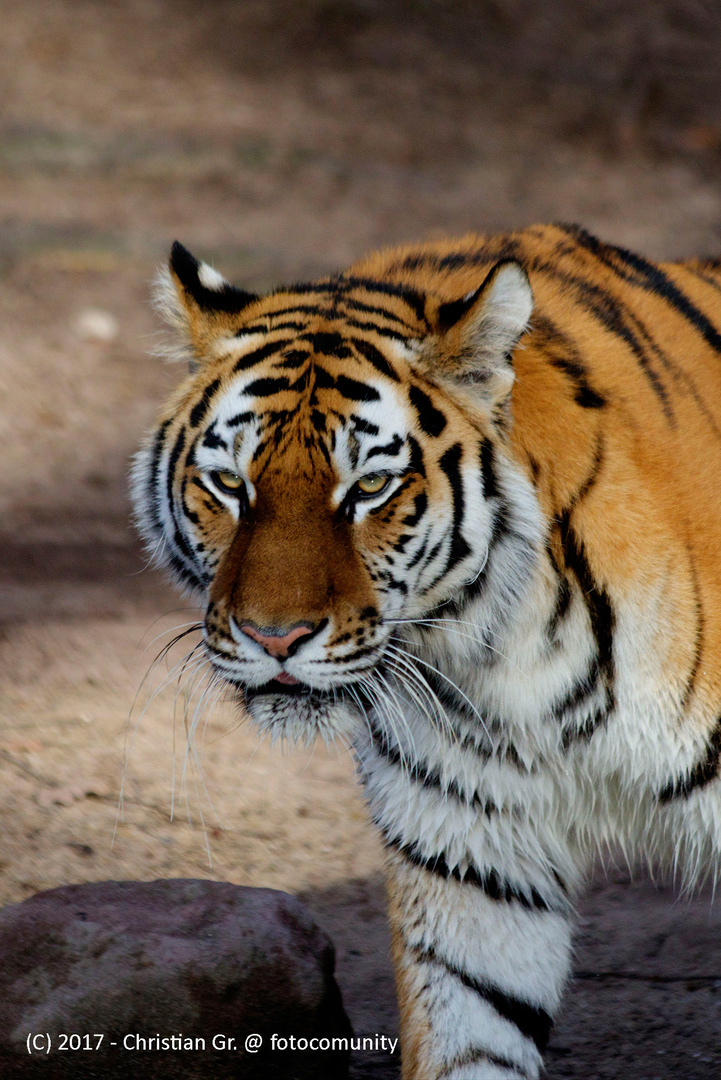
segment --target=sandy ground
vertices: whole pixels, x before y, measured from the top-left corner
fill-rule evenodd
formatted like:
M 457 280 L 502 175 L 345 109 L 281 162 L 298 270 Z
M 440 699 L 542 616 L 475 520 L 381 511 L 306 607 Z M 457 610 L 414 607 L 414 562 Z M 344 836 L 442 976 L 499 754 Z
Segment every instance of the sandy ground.
M 333 268 L 381 243 L 473 229 L 498 230 L 538 220 L 569 219 L 656 258 L 721 250 L 721 192 L 715 112 L 698 118 L 681 112 L 666 126 L 642 109 L 621 109 L 618 129 L 597 113 L 597 129 L 569 136 L 553 103 L 573 101 L 573 87 L 507 95 L 493 88 L 478 57 L 459 47 L 463 27 L 446 39 L 418 21 L 383 22 L 373 5 L 263 4 L 25 0 L 4 10 L 0 60 L 0 817 L 0 903 L 12 902 L 58 884 L 114 878 L 198 876 L 280 888 L 302 895 L 337 943 L 339 981 L 357 1033 L 396 1034 L 397 1025 L 383 905 L 382 856 L 342 749 L 290 751 L 260 743 L 229 702 L 203 695 L 202 670 L 177 680 L 184 649 L 153 665 L 161 646 L 196 616 L 144 564 L 128 520 L 127 461 L 158 403 L 180 374 L 152 356 L 160 330 L 149 303 L 149 282 L 175 236 L 251 289 Z M 599 876 L 581 912 L 575 979 L 547 1055 L 550 1080 L 716 1080 L 721 1073 L 721 912 L 708 895 L 678 903 L 671 892 L 614 868 Z M 354 1077 L 396 1078 L 398 1058 L 357 1055 Z M 89 311 L 105 314 L 106 340 L 94 333 Z M 195 752 L 186 753 L 186 725 L 195 730 Z M 289 30 L 288 12 L 304 15 Z

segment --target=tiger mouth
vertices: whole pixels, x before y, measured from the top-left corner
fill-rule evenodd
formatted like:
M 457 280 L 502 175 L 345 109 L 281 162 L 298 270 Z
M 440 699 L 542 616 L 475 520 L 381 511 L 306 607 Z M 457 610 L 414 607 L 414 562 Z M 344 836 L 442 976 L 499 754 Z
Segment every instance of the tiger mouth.
M 300 682 L 290 683 L 282 682 L 274 679 L 258 686 L 243 686 L 243 693 L 247 699 L 265 695 L 283 695 L 291 697 L 314 698 L 328 699 L 332 696 L 328 691 L 321 690 Z
M 315 701 L 320 702 L 337 704 L 344 700 L 351 700 L 357 703 L 372 704 L 367 698 L 365 688 L 361 683 L 341 684 L 329 689 L 320 689 L 298 681 L 291 683 L 274 679 L 263 684 L 252 686 L 243 685 L 241 689 L 246 701 L 266 696 L 285 696 L 291 698 L 296 698 L 311 702 Z

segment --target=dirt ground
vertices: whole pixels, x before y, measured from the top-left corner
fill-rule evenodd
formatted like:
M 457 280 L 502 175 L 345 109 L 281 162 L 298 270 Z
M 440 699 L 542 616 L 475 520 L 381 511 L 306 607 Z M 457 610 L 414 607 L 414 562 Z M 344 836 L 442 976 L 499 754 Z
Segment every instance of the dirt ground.
M 115 878 L 211 877 L 300 893 L 335 940 L 343 998 L 358 1034 L 397 1034 L 397 1019 L 383 910 L 382 851 L 367 821 L 347 755 L 337 749 L 286 750 L 260 743 L 230 702 L 203 695 L 202 670 L 191 669 L 183 692 L 176 679 L 185 648 L 153 665 L 162 644 L 196 617 L 144 563 L 129 522 L 127 460 L 178 372 L 151 354 L 163 337 L 149 302 L 151 278 L 176 237 L 249 289 L 332 269 L 380 244 L 476 229 L 490 232 L 541 220 L 570 220 L 655 258 L 721 251 L 721 95 L 708 57 L 717 58 L 721 22 L 705 4 L 638 4 L 624 24 L 617 4 L 523 3 L 299 2 L 24 0 L 3 10 L 0 76 L 0 904 L 61 884 Z M 707 894 L 688 902 L 614 867 L 600 874 L 581 911 L 574 981 L 548 1051 L 550 1080 L 717 1080 L 721 1072 L 721 910 Z M 378 1054 L 355 1057 L 352 1075 L 386 1080 L 399 1075 L 398 1059 Z M 195 729 L 195 752 L 186 752 L 186 725 Z

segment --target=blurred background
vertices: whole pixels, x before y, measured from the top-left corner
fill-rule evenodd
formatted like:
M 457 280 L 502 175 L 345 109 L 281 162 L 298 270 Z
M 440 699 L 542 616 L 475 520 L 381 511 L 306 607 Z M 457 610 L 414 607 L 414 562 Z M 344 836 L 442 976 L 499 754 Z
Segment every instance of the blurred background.
M 127 462 L 159 403 L 182 374 L 152 356 L 163 335 L 150 303 L 151 281 L 175 237 L 244 287 L 254 290 L 338 268 L 375 246 L 473 230 L 500 231 L 544 220 L 576 221 L 605 238 L 659 259 L 721 253 L 721 5 L 711 0 L 246 0 L 25 0 L 3 6 L 0 57 L 0 699 L 0 903 L 67 881 L 117 877 L 212 876 L 304 892 L 337 938 L 344 991 L 358 1031 L 392 1031 L 395 1019 L 378 872 L 382 860 L 344 757 L 258 751 L 255 734 L 235 729 L 235 713 L 193 705 L 208 735 L 203 775 L 220 815 L 216 824 L 201 786 L 184 803 L 182 750 L 174 790 L 184 810 L 170 823 L 173 688 L 148 703 L 145 689 L 127 727 L 134 695 L 159 646 L 152 638 L 193 618 L 153 571 L 146 571 L 128 518 Z M 720 995 L 682 979 L 706 973 L 720 934 L 703 904 L 686 939 L 669 930 L 678 913 L 649 892 L 615 891 L 626 872 L 598 885 L 587 915 L 587 941 L 596 943 L 600 925 L 615 956 L 586 954 L 592 998 L 580 981 L 571 995 L 567 1024 L 551 1047 L 551 1076 L 708 1079 L 719 1076 Z M 654 915 L 656 953 L 645 953 L 647 923 L 618 938 L 602 923 L 611 907 L 624 905 L 629 927 L 643 903 Z M 125 816 L 111 851 L 126 734 L 138 730 L 125 774 Z M 629 964 L 642 973 L 635 982 L 598 984 L 598 973 Z M 355 1076 L 396 1076 L 395 1065 L 355 1061 Z M 156 690 L 173 664 L 149 675 Z
M 721 243 L 721 6 L 711 0 L 548 0 L 203 0 L 23 0 L 4 9 L 0 59 L 0 233 L 2 397 L 0 527 L 12 545 L 32 543 L 43 576 L 54 566 L 65 575 L 81 546 L 84 589 L 90 572 L 106 573 L 95 544 L 128 547 L 125 464 L 157 401 L 175 376 L 150 357 L 159 328 L 149 306 L 150 281 L 175 237 L 252 290 L 339 267 L 375 246 L 470 230 L 498 231 L 540 221 L 569 220 L 656 259 L 719 252 Z M 27 611 L 28 597 L 7 598 L 13 614 Z M 28 574 L 25 551 L 12 574 Z

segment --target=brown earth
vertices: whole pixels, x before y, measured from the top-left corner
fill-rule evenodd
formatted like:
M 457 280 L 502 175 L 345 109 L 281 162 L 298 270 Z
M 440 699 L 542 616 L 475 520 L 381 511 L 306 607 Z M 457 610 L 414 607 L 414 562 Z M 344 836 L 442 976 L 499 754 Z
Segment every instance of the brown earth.
M 721 13 L 703 3 L 583 4 L 379 2 L 180 0 L 27 0 L 5 8 L 0 46 L 0 621 L 0 903 L 60 884 L 110 878 L 211 877 L 302 894 L 337 943 L 339 981 L 357 1033 L 395 1035 L 397 1026 L 381 885 L 382 854 L 356 789 L 348 756 L 336 747 L 298 751 L 265 745 L 239 721 L 233 703 L 202 695 L 201 670 L 186 672 L 187 702 L 173 670 L 187 649 L 152 664 L 161 646 L 196 616 L 144 565 L 128 521 L 127 460 L 160 400 L 180 374 L 151 356 L 160 330 L 149 303 L 149 282 L 175 236 L 251 289 L 328 270 L 378 244 L 472 229 L 498 230 L 540 220 L 571 220 L 653 257 L 676 257 L 721 250 L 721 100 L 718 65 Z M 707 896 L 678 904 L 671 893 L 614 869 L 594 885 L 581 914 L 576 977 L 548 1053 L 551 1080 L 716 1080 L 721 1072 L 721 914 Z M 396 1077 L 397 1056 L 358 1054 L 354 1076 Z M 195 730 L 194 750 L 186 752 L 186 725 Z

